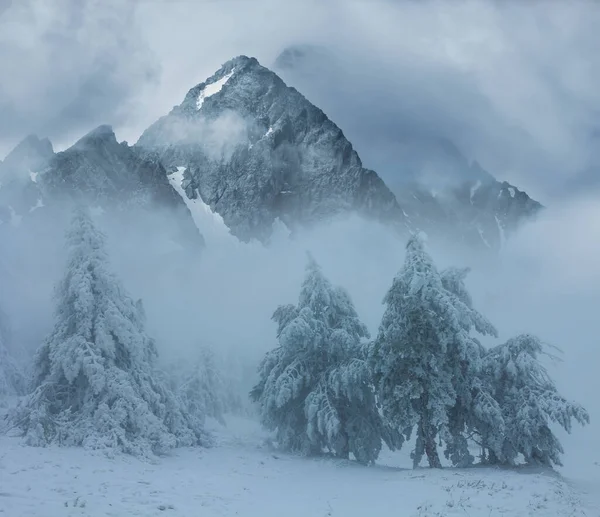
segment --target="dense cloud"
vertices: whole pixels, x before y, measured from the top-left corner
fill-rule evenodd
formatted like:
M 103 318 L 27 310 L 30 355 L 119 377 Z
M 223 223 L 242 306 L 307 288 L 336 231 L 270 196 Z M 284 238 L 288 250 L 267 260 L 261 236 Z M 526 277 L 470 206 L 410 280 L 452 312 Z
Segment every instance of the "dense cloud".
M 594 183 L 596 174 L 590 173 L 582 180 L 576 176 L 600 161 L 593 155 L 598 133 L 600 54 L 595 33 L 600 17 L 600 6 L 591 2 L 504 3 L 500 2 L 334 2 L 260 0 L 219 2 L 62 0 L 50 3 L 34 0 L 14 2 L 0 14 L 0 66 L 3 71 L 0 93 L 0 150 L 5 151 L 29 131 L 49 135 L 60 149 L 76 139 L 82 132 L 101 123 L 111 123 L 122 138 L 134 141 L 145 127 L 182 100 L 188 89 L 207 78 L 225 61 L 238 54 L 254 55 L 265 65 L 272 66 L 282 50 L 291 45 L 306 44 L 326 49 L 334 57 L 335 65 L 320 68 L 319 77 L 298 83 L 304 93 L 340 124 L 361 153 L 367 165 L 381 170 L 387 176 L 397 170 L 394 160 L 398 138 L 406 134 L 451 139 L 470 160 L 475 159 L 501 179 L 510 180 L 544 202 L 564 192 L 564 186 Z M 311 61 L 309 69 L 321 66 Z
M 136 104 L 138 94 L 157 80 L 159 66 L 134 25 L 137 2 L 113 0 L 60 0 L 49 2 L 42 0 L 20 0 L 12 2 L 3 2 L 0 12 L 0 67 L 2 74 L 0 85 L 0 149 L 5 152 L 30 132 L 49 137 L 60 147 L 64 142 L 72 142 L 91 128 L 104 122 L 120 125 L 142 106 Z

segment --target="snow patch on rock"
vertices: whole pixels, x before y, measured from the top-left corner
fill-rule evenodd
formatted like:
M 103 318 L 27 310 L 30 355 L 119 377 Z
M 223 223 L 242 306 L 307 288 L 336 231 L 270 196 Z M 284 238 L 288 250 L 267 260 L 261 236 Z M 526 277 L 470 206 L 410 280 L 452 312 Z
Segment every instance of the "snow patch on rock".
M 36 210 L 45 206 L 42 198 L 38 198 L 36 204 L 32 207 L 29 210 L 30 213 L 35 211 Z
M 220 79 L 211 84 L 207 84 L 200 92 L 198 96 L 196 106 L 199 111 L 203 104 L 205 99 L 219 92 L 235 72 L 235 68 L 230 72 Z
M 481 181 L 478 180 L 471 188 L 470 191 L 470 204 L 473 205 L 473 199 L 475 194 L 480 187 L 481 185 Z
M 486 247 L 491 249 L 492 246 L 490 244 L 486 239 L 484 235 L 483 229 L 479 226 L 477 228 L 479 234 L 482 241 Z
M 500 249 L 504 249 L 506 240 L 504 228 L 501 223 L 497 216 L 495 214 L 495 218 L 499 232 L 500 242 Z
M 168 178 L 172 186 L 181 197 L 190 211 L 195 224 L 198 229 L 204 236 L 216 233 L 225 233 L 229 234 L 229 230 L 222 218 L 218 213 L 212 211 L 209 205 L 203 202 L 198 192 L 196 191 L 197 197 L 191 200 L 187 195 L 182 185 L 186 168 L 179 166 L 176 171 L 170 174 Z

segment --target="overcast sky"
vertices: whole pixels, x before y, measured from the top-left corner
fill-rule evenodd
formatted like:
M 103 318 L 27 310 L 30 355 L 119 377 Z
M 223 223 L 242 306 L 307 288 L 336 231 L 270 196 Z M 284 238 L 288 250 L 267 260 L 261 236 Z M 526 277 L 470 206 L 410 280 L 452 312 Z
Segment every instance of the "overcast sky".
M 264 0 L 186 1 L 182 0 L 0 0 L 0 156 L 30 132 L 49 137 L 60 150 L 100 123 L 113 124 L 119 138 L 134 142 L 144 128 L 181 101 L 188 89 L 211 75 L 223 62 L 238 54 L 253 55 L 269 67 L 288 44 L 312 44 L 331 49 L 338 57 L 339 70 L 323 81 L 317 81 L 304 93 L 328 114 L 339 114 L 336 121 L 351 136 L 356 135 L 356 148 L 394 147 L 394 134 L 412 127 L 453 140 L 469 159 L 476 159 L 498 178 L 509 180 L 546 203 L 580 181 L 585 185 L 595 181 L 594 174 L 578 180 L 577 174 L 598 160 L 597 142 L 600 132 L 600 37 L 596 36 L 600 20 L 600 4 L 587 2 L 447 2 Z M 369 131 L 358 132 L 362 120 L 369 124 Z

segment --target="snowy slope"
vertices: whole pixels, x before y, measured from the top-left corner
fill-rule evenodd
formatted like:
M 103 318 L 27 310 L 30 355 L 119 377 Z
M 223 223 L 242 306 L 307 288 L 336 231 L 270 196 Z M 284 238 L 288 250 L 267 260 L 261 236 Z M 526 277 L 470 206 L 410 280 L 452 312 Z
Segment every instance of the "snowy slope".
M 219 214 L 213 212 L 209 206 L 203 202 L 196 190 L 196 197 L 192 199 L 187 196 L 184 186 L 184 174 L 187 167 L 176 167 L 168 176 L 169 182 L 184 202 L 189 210 L 193 220 L 200 233 L 206 238 L 208 232 L 211 240 L 215 235 L 220 236 L 227 235 L 229 231 L 222 218 Z
M 555 517 L 600 515 L 600 508 L 580 488 L 552 473 L 480 468 L 438 471 L 405 469 L 410 463 L 406 453 L 386 453 L 376 467 L 365 467 L 349 462 L 325 459 L 305 459 L 275 453 L 265 446 L 263 434 L 254 422 L 231 418 L 227 429 L 217 429 L 218 446 L 211 449 L 181 449 L 151 465 L 124 455 L 113 459 L 81 449 L 33 448 L 21 446 L 18 438 L 0 437 L 0 514 L 12 517 L 85 516 L 166 516 L 331 517 L 397 516 L 402 517 L 449 517 L 532 516 Z

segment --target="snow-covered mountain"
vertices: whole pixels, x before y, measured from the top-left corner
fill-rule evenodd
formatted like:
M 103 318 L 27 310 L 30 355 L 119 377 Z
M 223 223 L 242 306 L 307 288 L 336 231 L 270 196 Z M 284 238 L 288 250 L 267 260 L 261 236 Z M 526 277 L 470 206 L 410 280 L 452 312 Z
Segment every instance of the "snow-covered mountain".
M 292 230 L 340 215 L 355 213 L 384 222 L 402 234 L 422 229 L 432 237 L 471 245 L 480 249 L 499 249 L 507 235 L 542 206 L 511 184 L 498 181 L 476 163 L 470 163 L 450 141 L 421 135 L 398 135 L 396 174 L 386 171 L 386 182 L 377 173 L 364 167 L 359 155 L 339 127 L 305 97 L 252 57 L 240 56 L 225 63 L 213 76 L 189 90 L 182 103 L 149 127 L 134 146 L 118 142 L 110 125 L 97 127 L 64 152 L 54 153 L 51 142 L 30 135 L 0 163 L 0 221 L 17 225 L 24 218 L 39 217 L 40 209 L 62 205 L 64 198 L 85 197 L 91 205 L 113 210 L 164 208 L 177 214 L 177 228 L 171 229 L 173 240 L 202 243 L 196 212 L 213 212 L 239 239 L 267 241 L 278 219 Z M 306 62 L 289 53 L 277 65 L 293 78 Z
M 358 155 L 339 127 L 295 89 L 287 86 L 275 73 L 260 65 L 256 59 L 240 56 L 226 63 L 209 79 L 191 89 L 181 104 L 146 130 L 136 144 L 138 148 L 157 152 L 167 168 L 185 167 L 184 188 L 190 199 L 198 195 L 221 216 L 233 234 L 244 240 L 255 238 L 267 240 L 273 223 L 278 218 L 292 229 L 299 224 L 310 224 L 337 214 L 353 211 L 388 222 L 406 230 L 406 218 L 391 191 L 374 171 L 364 168 Z
M 91 206 L 101 211 L 124 212 L 137 209 L 146 210 L 162 209 L 174 214 L 177 222 L 171 236 L 175 240 L 190 247 L 203 246 L 203 237 L 198 231 L 184 202 L 170 184 L 165 169 L 159 161 L 141 156 L 125 142 L 119 144 L 111 127 L 105 125 L 92 130 L 64 152 L 54 153 L 51 144 L 47 139 L 41 140 L 34 136 L 29 136 L 14 149 L 0 166 L 2 221 L 18 225 L 25 219 L 29 220 L 49 210 L 59 210 L 67 202 L 82 199 Z
M 417 227 L 439 238 L 485 248 L 499 249 L 507 236 L 522 222 L 533 216 L 542 206 L 512 184 L 498 180 L 476 162 L 470 162 L 453 142 L 424 128 L 418 117 L 426 117 L 426 113 L 412 106 L 413 100 L 404 98 L 398 93 L 398 101 L 392 105 L 371 102 L 370 98 L 379 91 L 380 78 L 362 72 L 354 66 L 345 65 L 342 58 L 330 49 L 312 45 L 296 45 L 284 49 L 274 62 L 274 69 L 288 82 L 330 106 L 331 111 L 347 128 L 365 161 L 377 171 L 395 195 L 413 227 Z M 330 96 L 331 84 L 343 85 L 345 96 Z M 352 99 L 353 110 L 348 111 L 348 98 Z
M 17 145 L 6 157 L 4 161 L 0 163 L 0 223 L 18 225 L 22 219 L 24 215 L 28 216 L 44 206 L 43 197 L 38 180 L 39 171 L 43 168 L 54 155 L 51 142 L 47 139 L 40 139 L 35 136 L 30 135 Z

